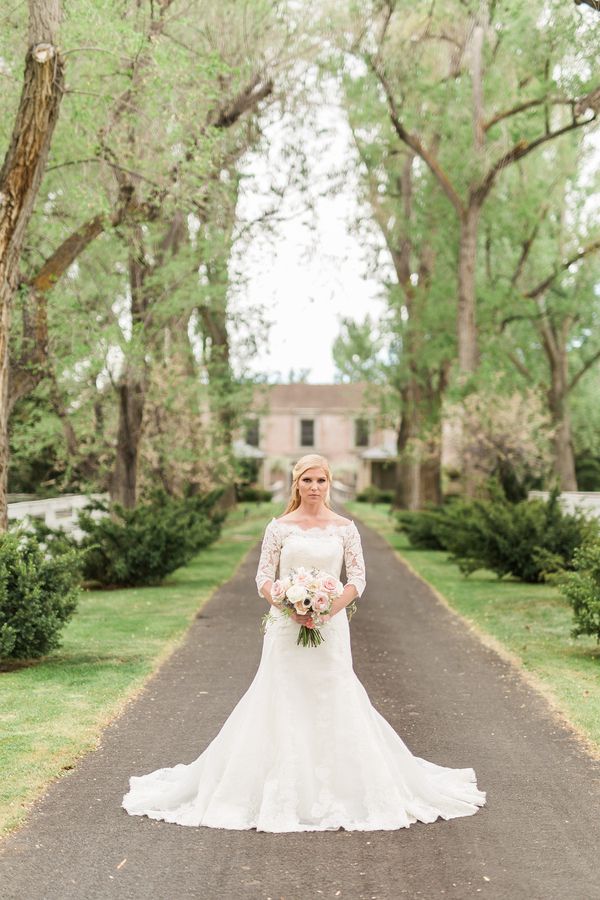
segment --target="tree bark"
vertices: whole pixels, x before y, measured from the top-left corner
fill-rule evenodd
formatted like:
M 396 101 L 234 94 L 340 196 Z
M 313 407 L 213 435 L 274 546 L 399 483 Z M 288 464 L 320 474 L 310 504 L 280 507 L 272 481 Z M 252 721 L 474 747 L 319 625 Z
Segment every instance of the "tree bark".
M 401 422 L 397 438 L 396 486 L 394 505 L 399 508 L 414 510 L 419 508 L 421 504 L 421 464 L 418 444 L 420 429 L 420 412 L 418 387 L 413 377 L 402 391 L 402 407 Z
M 29 46 L 26 56 L 23 88 L 10 143 L 0 174 L 0 531 L 7 527 L 8 428 L 9 370 L 9 340 L 12 302 L 18 281 L 19 266 L 25 232 L 32 213 L 43 175 L 54 129 L 58 118 L 64 85 L 64 62 L 56 45 L 61 12 L 60 0 L 29 0 Z
M 110 498 L 127 508 L 134 508 L 137 498 L 137 469 L 149 375 L 148 349 L 144 335 L 149 325 L 148 318 L 152 300 L 147 295 L 148 288 L 146 280 L 149 270 L 145 260 L 144 235 L 140 224 L 131 228 L 129 263 L 129 280 L 131 299 L 132 332 L 130 341 L 131 349 L 119 379 L 117 390 L 119 406 L 115 464 L 110 481 Z
M 570 413 L 568 407 L 568 361 L 566 345 L 559 348 L 557 353 L 549 357 L 551 380 L 548 396 L 548 402 L 554 428 L 553 442 L 554 458 L 554 472 L 556 476 L 559 488 L 564 491 L 577 491 L 577 485 Z
M 128 508 L 134 508 L 137 498 L 137 480 L 139 449 L 141 440 L 147 385 L 146 379 L 129 366 L 122 376 L 118 387 L 119 413 L 115 464 L 111 480 L 110 489 L 111 499 Z
M 457 341 L 458 347 L 458 359 L 461 375 L 468 377 L 475 373 L 478 363 L 478 342 L 476 316 L 476 274 L 478 233 L 481 209 L 477 203 L 471 202 L 461 219 L 460 228 L 458 279 Z
M 431 504 L 437 506 L 442 503 L 441 477 L 442 466 L 441 465 L 441 448 L 438 443 L 428 455 L 426 459 L 422 462 L 420 472 L 421 494 L 421 505 Z

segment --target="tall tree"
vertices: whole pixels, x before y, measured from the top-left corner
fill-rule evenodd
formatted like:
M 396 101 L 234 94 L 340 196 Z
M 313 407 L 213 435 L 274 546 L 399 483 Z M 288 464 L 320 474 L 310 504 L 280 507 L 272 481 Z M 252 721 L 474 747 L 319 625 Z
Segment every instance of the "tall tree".
M 595 51 L 590 35 L 583 30 L 573 12 L 557 2 L 549 3 L 542 20 L 538 10 L 516 1 L 501 5 L 484 0 L 417 4 L 409 11 L 394 0 L 352 3 L 341 28 L 338 20 L 334 38 L 346 53 L 348 77 L 364 78 L 368 71 L 379 87 L 398 145 L 405 148 L 428 169 L 458 223 L 458 251 L 456 261 L 456 307 L 457 373 L 461 384 L 472 389 L 481 356 L 477 300 L 483 215 L 506 171 L 522 166 L 570 134 L 583 133 L 595 122 L 600 106 L 600 92 L 592 76 Z M 475 490 L 476 479 L 467 464 L 464 469 L 466 490 Z M 453 228 L 448 221 L 442 228 L 448 235 Z M 577 46 L 577 64 L 572 57 L 572 47 Z
M 137 461 L 152 365 L 166 330 L 176 320 L 187 337 L 188 321 L 204 291 L 198 276 L 201 265 L 217 266 L 216 256 L 198 257 L 198 249 L 208 245 L 204 238 L 194 245 L 192 231 L 220 228 L 209 221 L 218 209 L 209 198 L 225 173 L 256 138 L 246 124 L 257 116 L 267 98 L 275 97 L 273 78 L 291 67 L 295 58 L 294 28 L 281 3 L 253 0 L 241 14 L 234 1 L 216 6 L 207 0 L 165 0 L 119 4 L 120 24 L 100 18 L 95 24 L 97 46 L 88 48 L 83 25 L 85 0 L 75 0 L 66 23 L 75 75 L 67 106 L 68 115 L 45 183 L 45 205 L 30 230 L 28 256 L 23 267 L 19 292 L 20 330 L 12 345 L 11 401 L 19 402 L 45 378 L 53 383 L 54 406 L 63 423 L 68 446 L 78 449 L 80 472 L 94 459 L 83 451 L 72 426 L 73 398 L 67 400 L 62 384 L 81 389 L 81 371 L 95 371 L 102 388 L 89 381 L 90 399 L 109 435 L 115 410 L 105 408 L 114 389 L 120 418 L 115 434 L 115 466 L 111 481 L 113 495 L 128 504 L 135 502 Z M 69 294 L 84 295 L 88 319 L 78 341 L 53 314 L 47 298 L 52 290 L 63 309 Z M 96 285 L 81 284 L 88 276 L 98 280 Z M 226 272 L 226 260 L 217 264 Z
M 28 48 L 26 53 L 22 92 L 15 118 L 10 142 L 0 174 L 0 530 L 7 527 L 6 497 L 8 456 L 9 342 L 12 303 L 18 281 L 21 256 L 26 229 L 34 209 L 62 99 L 64 84 L 64 60 L 57 46 L 61 12 L 60 0 L 29 0 Z
M 426 501 L 440 502 L 441 496 L 441 408 L 454 346 L 449 334 L 452 314 L 447 298 L 448 284 L 452 279 L 452 243 L 445 234 L 441 240 L 437 191 L 427 170 L 418 167 L 415 154 L 409 149 L 398 149 L 381 99 L 369 79 L 355 75 L 345 80 L 345 104 L 360 160 L 359 175 L 365 200 L 372 212 L 373 219 L 383 239 L 391 264 L 391 272 L 376 262 L 373 274 L 384 281 L 388 309 L 383 329 L 394 336 L 388 361 L 388 383 L 397 396 L 397 451 L 396 503 L 399 507 L 418 508 Z
M 459 369 L 464 376 L 475 373 L 479 356 L 476 321 L 476 278 L 480 220 L 483 207 L 504 170 L 550 142 L 595 121 L 600 107 L 600 95 L 594 83 L 579 81 L 580 94 L 568 94 L 555 71 L 561 54 L 569 50 L 564 37 L 560 40 L 566 17 L 554 3 L 544 32 L 538 27 L 536 10 L 524 14 L 521 4 L 503 10 L 485 0 L 470 4 L 452 3 L 423 7 L 422 15 L 405 20 L 395 0 L 371 6 L 372 24 L 367 28 L 368 39 L 357 43 L 357 49 L 378 80 L 386 98 L 390 119 L 399 140 L 416 154 L 430 170 L 458 217 L 459 231 L 457 320 L 457 345 Z M 456 125 L 448 128 L 442 136 L 436 127 L 431 134 L 431 114 L 425 118 L 410 105 L 419 104 L 424 89 L 438 106 L 450 99 L 465 105 L 461 114 L 455 105 Z M 535 55 L 527 54 L 522 67 L 514 63 L 518 55 L 543 37 L 544 45 Z M 412 78 L 411 91 L 407 91 L 407 66 L 412 64 L 427 81 L 417 86 Z M 460 156 L 446 152 L 447 144 L 460 145 Z M 432 65 L 431 52 L 436 52 L 442 64 Z M 402 65 L 397 65 L 401 53 Z
M 569 152 L 555 155 L 553 170 L 555 175 L 553 187 L 541 193 L 542 185 L 538 184 L 540 202 L 527 211 L 527 228 L 515 249 L 510 272 L 506 258 L 502 265 L 504 272 L 504 301 L 498 314 L 508 358 L 522 377 L 530 384 L 543 389 L 553 429 L 553 467 L 556 481 L 563 490 L 577 490 L 575 458 L 570 409 L 571 396 L 585 375 L 600 363 L 600 343 L 598 339 L 598 324 L 600 309 L 597 286 L 600 275 L 600 233 L 595 222 L 595 213 L 586 202 L 590 187 L 585 178 L 575 179 L 573 173 L 586 167 L 582 164 L 590 154 L 584 154 L 576 147 Z M 518 212 L 515 208 L 513 218 L 518 220 Z M 506 241 L 502 251 L 506 257 Z M 514 220 L 510 227 L 514 234 Z

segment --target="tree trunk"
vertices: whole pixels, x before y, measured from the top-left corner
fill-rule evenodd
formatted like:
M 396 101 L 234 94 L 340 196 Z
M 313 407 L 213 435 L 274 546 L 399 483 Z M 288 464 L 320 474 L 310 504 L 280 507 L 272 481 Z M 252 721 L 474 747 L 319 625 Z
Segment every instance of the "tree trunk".
M 459 376 L 464 385 L 477 370 L 479 355 L 476 316 L 476 274 L 478 229 L 481 209 L 479 205 L 470 203 L 461 220 L 460 231 L 458 275 L 457 341 Z M 477 485 L 477 476 L 471 461 L 467 458 L 463 463 L 463 489 L 466 496 L 474 496 Z M 464 427 L 461 422 L 460 427 Z
M 123 375 L 118 387 L 119 407 L 119 417 L 115 464 L 110 486 L 111 499 L 127 508 L 134 508 L 137 497 L 137 475 L 139 450 L 142 433 L 142 427 L 146 394 L 145 378 L 138 378 L 132 370 L 128 369 Z
M 548 394 L 548 400 L 554 428 L 553 444 L 554 454 L 554 470 L 560 489 L 564 491 L 577 491 L 577 483 L 575 465 L 575 458 L 572 438 L 571 421 L 567 402 L 568 390 L 568 364 L 566 348 L 561 347 L 559 355 L 551 360 L 551 384 Z
M 6 494 L 7 490 L 8 460 L 9 339 L 12 301 L 17 284 L 20 259 L 24 237 L 44 172 L 53 132 L 58 117 L 64 82 L 64 62 L 56 46 L 61 10 L 60 0 L 29 0 L 29 48 L 26 56 L 23 88 L 10 143 L 0 174 L 0 531 L 7 528 Z
M 412 379 L 402 391 L 402 416 L 397 441 L 396 486 L 394 505 L 399 508 L 415 510 L 419 508 L 421 503 L 421 474 L 420 455 L 415 444 L 419 434 L 419 419 L 418 390 L 415 382 Z
M 148 271 L 144 242 L 144 234 L 140 225 L 136 225 L 130 231 L 129 278 L 131 302 L 132 331 L 128 358 L 125 362 L 117 387 L 119 411 L 115 465 L 110 482 L 110 498 L 127 508 L 135 507 L 137 496 L 137 470 L 145 405 L 149 379 L 146 341 L 147 337 L 149 311 L 151 307 L 151 297 L 146 294 L 151 290 L 146 282 Z
M 211 409 L 215 421 L 219 427 L 218 442 L 228 452 L 231 448 L 237 416 L 233 374 L 231 366 L 229 337 L 227 325 L 227 278 L 226 265 L 207 265 L 211 288 L 208 302 L 199 307 L 199 311 L 205 342 L 204 362 L 208 376 L 208 384 Z
M 434 451 L 422 462 L 420 470 L 421 496 L 421 505 L 431 504 L 437 506 L 442 503 L 441 477 L 441 457 L 440 448 L 436 447 Z
M 476 273 L 478 229 L 480 217 L 480 209 L 478 205 L 471 204 L 466 211 L 460 225 L 458 282 L 457 340 L 460 375 L 468 377 L 475 372 L 478 364 L 478 346 L 476 316 Z

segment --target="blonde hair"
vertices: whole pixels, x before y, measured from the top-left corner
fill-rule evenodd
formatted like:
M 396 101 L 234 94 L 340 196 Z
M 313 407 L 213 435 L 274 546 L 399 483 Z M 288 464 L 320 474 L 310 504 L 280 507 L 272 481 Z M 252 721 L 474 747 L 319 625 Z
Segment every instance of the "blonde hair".
M 309 469 L 314 468 L 320 468 L 324 470 L 329 484 L 327 494 L 324 502 L 327 507 L 331 509 L 330 500 L 330 491 L 332 479 L 332 474 L 327 459 L 319 454 L 307 454 L 298 460 L 294 466 L 292 472 L 292 481 L 290 497 L 283 516 L 297 509 L 300 505 L 300 496 L 298 483 L 303 474 Z

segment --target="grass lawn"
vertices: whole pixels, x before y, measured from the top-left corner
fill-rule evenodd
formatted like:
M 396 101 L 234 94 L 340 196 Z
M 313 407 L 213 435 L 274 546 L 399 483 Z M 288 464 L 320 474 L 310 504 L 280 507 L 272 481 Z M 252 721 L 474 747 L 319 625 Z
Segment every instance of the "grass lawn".
M 28 806 L 59 773 L 72 767 L 78 757 L 93 748 L 101 731 L 175 647 L 200 607 L 207 601 L 217 587 L 230 578 L 246 554 L 262 534 L 266 522 L 281 510 L 278 504 L 242 504 L 228 517 L 219 541 L 202 551 L 189 565 L 172 574 L 161 587 L 107 591 L 92 591 L 82 594 L 77 612 L 64 631 L 62 647 L 41 661 L 22 667 L 0 672 L 0 772 L 0 833 L 14 828 L 26 814 Z
M 463 616 L 481 632 L 490 635 L 515 657 L 524 670 L 531 674 L 537 684 L 583 737 L 594 752 L 600 755 L 600 648 L 592 637 L 571 638 L 572 611 L 555 587 L 541 584 L 527 584 L 512 580 L 500 580 L 492 573 L 479 570 L 467 578 L 461 574 L 457 566 L 449 562 L 445 552 L 412 549 L 405 534 L 394 531 L 394 522 L 389 513 L 389 506 L 382 504 L 372 505 L 354 502 L 346 505 L 351 514 L 379 532 L 408 564 L 443 596 L 451 607 Z

